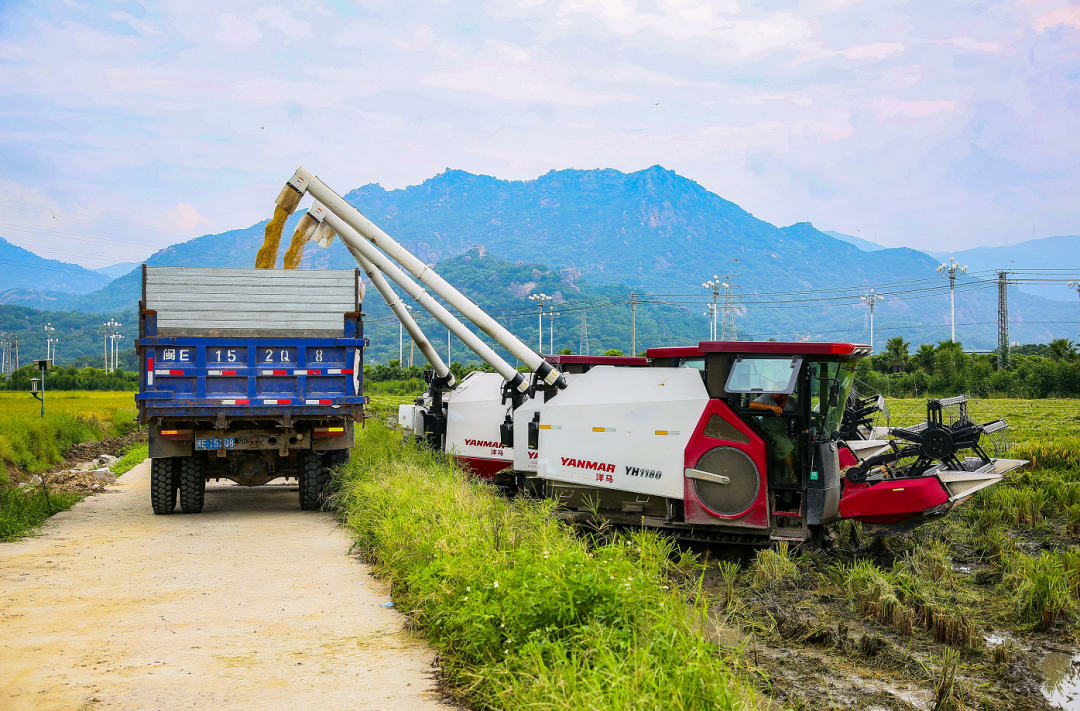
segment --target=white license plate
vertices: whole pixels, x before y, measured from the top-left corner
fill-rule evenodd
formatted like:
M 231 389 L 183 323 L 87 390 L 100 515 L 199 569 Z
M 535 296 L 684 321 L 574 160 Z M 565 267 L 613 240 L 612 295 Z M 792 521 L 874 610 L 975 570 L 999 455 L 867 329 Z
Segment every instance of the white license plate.
M 223 447 L 226 449 L 234 449 L 236 444 L 236 437 L 229 437 L 227 438 L 195 438 L 195 450 L 217 450 Z

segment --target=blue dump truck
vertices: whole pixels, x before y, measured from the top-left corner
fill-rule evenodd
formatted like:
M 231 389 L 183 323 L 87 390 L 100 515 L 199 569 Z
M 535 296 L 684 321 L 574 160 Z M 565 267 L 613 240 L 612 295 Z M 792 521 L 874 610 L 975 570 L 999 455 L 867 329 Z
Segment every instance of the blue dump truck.
M 137 402 L 140 423 L 148 426 L 151 469 L 151 504 L 155 514 L 173 513 L 179 497 L 181 512 L 201 513 L 207 480 L 227 479 L 241 486 L 259 486 L 278 478 L 297 479 L 301 509 L 318 509 L 328 492 L 330 469 L 348 460 L 356 424 L 364 421 L 362 289 L 358 270 L 321 271 L 160 267 L 143 266 L 140 308 L 140 336 L 137 346 L 142 377 Z

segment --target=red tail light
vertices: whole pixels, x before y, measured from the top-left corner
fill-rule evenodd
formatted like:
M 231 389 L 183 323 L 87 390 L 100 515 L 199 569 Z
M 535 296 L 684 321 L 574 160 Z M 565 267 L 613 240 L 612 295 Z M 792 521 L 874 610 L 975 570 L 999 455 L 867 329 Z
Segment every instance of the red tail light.
M 345 436 L 346 434 L 346 426 L 332 426 L 330 427 L 318 427 L 313 429 L 312 434 L 313 438 L 331 438 Z
M 159 433 L 163 439 L 182 440 L 189 440 L 194 438 L 194 430 L 190 429 L 162 429 Z

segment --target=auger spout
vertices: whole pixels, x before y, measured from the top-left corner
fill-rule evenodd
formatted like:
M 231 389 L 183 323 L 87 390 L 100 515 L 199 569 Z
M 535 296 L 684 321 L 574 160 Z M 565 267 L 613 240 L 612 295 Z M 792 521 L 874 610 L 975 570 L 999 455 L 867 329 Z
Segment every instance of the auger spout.
M 377 249 L 340 217 L 317 201 L 307 213 L 338 235 L 367 272 L 370 265 L 374 272 L 387 276 L 431 314 L 483 360 L 489 364 L 517 391 L 524 392 L 528 389 L 528 382 L 517 370 L 503 359 L 420 286 L 413 281 L 385 255 Z M 434 364 L 442 362 L 420 329 L 416 327 L 417 333 L 422 340 L 416 341 L 439 375 L 439 367 Z M 319 243 L 327 242 L 332 237 L 320 228 L 316 228 L 315 238 Z M 405 316 L 402 320 L 403 324 L 415 323 L 402 306 Z M 396 309 L 394 314 L 402 318 Z M 430 355 L 423 344 L 431 351 Z M 366 260 L 367 266 L 361 260 Z
M 434 386 L 452 389 L 456 384 L 456 379 L 411 315 L 398 295 L 393 290 L 383 274 L 366 258 L 347 241 L 343 238 L 344 243 L 404 328 L 431 366 L 435 374 Z M 328 211 L 316 201 L 301 220 L 310 220 L 312 224 L 311 236 L 321 247 L 328 248 L 336 233 L 331 226 L 323 222 Z
M 435 272 L 312 174 L 301 167 L 290 178 L 286 187 L 299 193 L 309 192 L 333 214 L 362 238 L 380 249 L 472 322 L 522 362 L 542 380 L 561 389 L 567 387 L 563 374 Z M 331 223 L 344 240 L 344 233 Z M 379 269 L 389 275 L 378 263 L 372 260 Z

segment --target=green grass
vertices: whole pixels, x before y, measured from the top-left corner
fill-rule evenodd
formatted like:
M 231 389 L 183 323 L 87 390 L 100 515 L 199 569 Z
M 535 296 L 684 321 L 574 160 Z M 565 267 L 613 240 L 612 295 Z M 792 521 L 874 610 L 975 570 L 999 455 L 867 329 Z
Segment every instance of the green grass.
M 359 433 L 352 463 L 338 474 L 340 511 L 363 553 L 392 587 L 394 602 L 415 626 L 425 631 L 439 652 L 442 670 L 455 689 L 478 709 L 694 710 L 752 708 L 751 690 L 736 678 L 740 661 L 707 640 L 699 628 L 706 611 L 704 597 L 696 595 L 701 566 L 694 556 L 676 553 L 672 543 L 649 532 L 580 536 L 554 519 L 552 503 L 503 499 L 492 487 L 474 482 L 444 457 L 402 445 L 400 434 L 374 419 Z
M 126 473 L 149 457 L 149 448 L 148 443 L 139 443 L 130 446 L 126 449 L 118 462 L 111 467 L 111 471 L 118 476 Z
M 80 495 L 71 493 L 49 492 L 47 497 L 40 487 L 18 489 L 8 486 L 0 486 L 0 541 L 9 542 L 31 534 L 36 531 L 45 520 L 54 514 L 70 508 L 82 498 Z
M 39 403 L 27 393 L 0 393 L 0 482 L 12 468 L 31 473 L 39 473 L 62 461 L 63 452 L 78 443 L 126 433 L 135 429 L 134 417 L 136 413 L 132 393 L 76 392 L 51 393 L 46 395 L 46 418 L 39 418 Z

